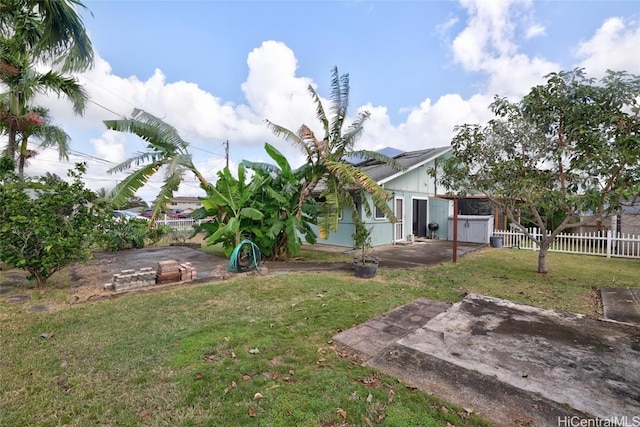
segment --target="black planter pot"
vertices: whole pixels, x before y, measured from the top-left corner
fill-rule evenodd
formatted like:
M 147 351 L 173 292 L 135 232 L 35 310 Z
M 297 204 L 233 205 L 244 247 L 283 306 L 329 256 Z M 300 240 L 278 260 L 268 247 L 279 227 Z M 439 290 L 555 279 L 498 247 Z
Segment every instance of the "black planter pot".
M 378 260 L 371 259 L 367 259 L 364 263 L 358 259 L 354 259 L 354 265 L 355 277 L 360 278 L 371 278 L 375 277 L 377 271 L 378 265 Z

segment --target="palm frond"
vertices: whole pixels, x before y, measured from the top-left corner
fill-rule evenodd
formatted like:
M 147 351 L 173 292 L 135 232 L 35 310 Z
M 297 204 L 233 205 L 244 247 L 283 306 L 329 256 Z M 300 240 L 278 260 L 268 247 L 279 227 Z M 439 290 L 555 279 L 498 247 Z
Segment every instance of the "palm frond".
M 115 131 L 132 133 L 138 136 L 148 143 L 148 147 L 156 151 L 165 153 L 169 155 L 180 152 L 184 153 L 188 144 L 179 135 L 175 128 L 154 116 L 136 108 L 130 118 L 103 121 L 107 128 Z
M 391 167 L 396 170 L 401 171 L 406 169 L 405 167 L 392 157 L 386 155 L 378 152 L 367 150 L 357 150 L 349 152 L 349 157 L 361 158 L 366 159 L 362 161 L 375 160 L 385 164 Z
M 59 97 L 62 93 L 72 102 L 75 114 L 83 115 L 88 99 L 88 95 L 83 86 L 79 84 L 77 80 L 73 77 L 66 77 L 54 71 L 48 71 L 47 73 L 39 75 L 37 79 L 39 84 L 35 87 L 41 92 L 48 90 L 53 90 Z
M 305 143 L 296 133 L 284 127 L 271 122 L 267 119 L 265 121 L 268 127 L 276 137 L 281 138 L 293 144 L 295 148 L 300 149 L 308 158 L 312 158 L 313 152 L 311 152 L 309 147 Z
M 154 175 L 159 170 L 159 166 L 155 164 L 149 164 L 132 173 L 116 185 L 110 195 L 110 202 L 115 205 L 121 205 L 126 202 L 126 200 L 134 195 L 139 189 L 143 187 L 150 177 Z
M 139 166 L 144 163 L 149 162 L 156 164 L 159 168 L 164 162 L 164 156 L 160 153 L 150 152 L 146 152 L 140 153 L 139 153 L 115 166 L 112 168 L 107 170 L 107 173 L 113 173 L 122 172 L 131 168 L 132 165 Z
M 172 174 L 165 176 L 164 183 L 161 188 L 154 202 L 154 206 L 156 205 L 162 208 L 167 208 L 170 204 L 174 194 L 178 189 L 182 181 L 182 176 L 186 170 L 178 166 L 174 169 Z
M 310 84 L 308 87 L 308 91 L 312 98 L 312 100 L 315 106 L 316 113 L 316 117 L 321 123 L 326 136 L 330 135 L 329 134 L 329 122 L 324 109 L 321 99 L 313 87 Z
M 39 126 L 32 136 L 40 140 L 40 147 L 45 148 L 53 147 L 57 148 L 60 161 L 61 160 L 69 160 L 69 145 L 71 141 L 71 137 L 61 128 L 57 126 L 43 125 L 44 126 Z
M 370 117 L 370 113 L 367 111 L 365 111 L 360 113 L 356 119 L 350 124 L 346 131 L 342 136 L 343 144 L 344 149 L 351 150 L 364 131 L 364 124 Z

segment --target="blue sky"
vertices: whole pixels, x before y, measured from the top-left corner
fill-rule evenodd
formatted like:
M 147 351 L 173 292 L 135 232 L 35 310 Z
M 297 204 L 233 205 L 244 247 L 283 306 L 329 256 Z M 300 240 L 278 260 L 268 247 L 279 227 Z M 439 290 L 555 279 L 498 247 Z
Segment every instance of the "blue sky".
M 327 96 L 331 66 L 338 65 L 340 72 L 351 74 L 351 114 L 363 109 L 373 113 L 358 147 L 372 149 L 391 146 L 406 150 L 449 145 L 455 124 L 489 120 L 487 107 L 494 94 L 519 98 L 550 72 L 582 66 L 592 77 L 599 77 L 609 68 L 640 74 L 640 1 L 525 1 L 513 0 L 401 1 L 85 1 L 90 13 L 82 13 L 96 51 L 96 67 L 77 76 L 93 100 L 84 117 L 74 117 L 67 102 L 53 98 L 42 100 L 56 120 L 72 137 L 72 149 L 90 156 L 88 182 L 94 188 L 114 186 L 119 176 L 107 175 L 104 170 L 145 147 L 136 137 L 107 131 L 101 121 L 129 114 L 137 106 L 171 122 L 193 146 L 192 152 L 199 168 L 212 178 L 224 164 L 222 142 L 229 139 L 232 166 L 244 159 L 267 160 L 262 146 L 268 140 L 288 155 L 294 165 L 303 161 L 295 149 L 272 136 L 264 124 L 266 118 L 295 130 L 304 122 L 319 132 L 306 86 L 312 84 L 321 96 Z M 52 153 L 44 152 L 29 164 L 30 173 L 65 169 Z M 138 194 L 151 201 L 161 181 L 156 180 Z M 181 195 L 198 194 L 196 182 L 186 177 Z M 80 153 L 73 161 L 87 157 Z

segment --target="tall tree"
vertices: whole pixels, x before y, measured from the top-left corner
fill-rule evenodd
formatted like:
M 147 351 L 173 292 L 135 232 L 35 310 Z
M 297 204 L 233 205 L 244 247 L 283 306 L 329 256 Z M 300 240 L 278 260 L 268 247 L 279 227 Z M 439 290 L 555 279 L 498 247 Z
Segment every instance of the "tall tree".
M 76 0 L 8 0 L 0 3 L 0 80 L 9 89 L 0 97 L 0 120 L 8 137 L 6 155 L 14 160 L 17 148 L 17 137 L 25 123 L 25 115 L 33 116 L 33 111 L 29 111 L 30 102 L 36 93 L 46 93 L 52 91 L 59 96 L 64 95 L 72 101 L 76 114 L 83 114 L 88 95 L 74 78 L 64 76 L 64 72 L 84 70 L 92 64 L 93 53 L 90 41 L 75 8 L 84 6 Z M 40 62 L 60 65 L 60 71 L 38 72 L 33 65 Z
M 183 175 L 188 171 L 194 174 L 199 181 L 202 188 L 207 190 L 209 186 L 208 182 L 195 166 L 191 155 L 188 151 L 188 142 L 182 139 L 175 128 L 162 120 L 140 109 L 134 109 L 131 118 L 104 121 L 105 125 L 111 130 L 134 133 L 148 143 L 146 152 L 139 153 L 110 169 L 108 173 L 122 172 L 130 169 L 134 166 L 141 166 L 117 185 L 112 194 L 112 203 L 117 206 L 122 204 L 144 186 L 148 179 L 163 168 L 165 172 L 164 183 L 153 205 L 153 216 L 159 215 L 166 207 L 181 183 Z
M 535 87 L 521 100 L 514 103 L 498 96 L 490 106 L 496 117 L 485 125 L 469 124 L 458 126 L 452 143 L 454 155 L 445 163 L 440 181 L 451 193 L 462 195 L 475 191 L 481 192 L 504 211 L 511 222 L 520 226 L 539 247 L 538 272 L 547 273 L 547 253 L 556 236 L 564 230 L 597 220 L 610 213 L 617 211 L 624 200 L 640 193 L 640 77 L 621 72 L 610 72 L 600 81 L 587 78 L 582 69 L 549 74 L 546 83 Z M 540 236 L 536 237 L 528 231 L 529 226 L 540 229 Z M 554 222 L 547 221 L 548 214 L 556 217 Z M 547 228 L 552 222 L 554 229 Z
M 44 148 L 53 147 L 57 148 L 60 159 L 68 160 L 69 143 L 70 139 L 69 135 L 60 127 L 50 124 L 50 118 L 48 114 L 48 110 L 44 108 L 36 108 L 25 114 L 25 124 L 22 128 L 19 134 L 18 161 L 18 173 L 23 175 L 25 166 L 27 160 L 34 157 L 38 154 L 36 150 L 29 148 L 30 137 L 40 142 L 39 147 Z
M 16 65 L 10 58 L 15 59 L 16 51 L 15 44 L 19 42 L 20 48 L 18 52 L 28 52 L 35 61 L 52 62 L 56 65 L 61 65 L 61 72 L 73 72 L 86 70 L 93 65 L 93 47 L 82 21 L 76 9 L 87 9 L 82 2 L 75 0 L 3 0 L 0 4 L 0 68 L 10 69 Z M 7 49 L 7 44 L 15 45 Z
M 364 130 L 364 124 L 370 116 L 369 112 L 360 112 L 349 126 L 343 131 L 348 111 L 350 86 L 348 74 L 340 74 L 335 66 L 332 71 L 329 113 L 325 110 L 320 96 L 310 84 L 308 90 L 315 106 L 316 114 L 324 132 L 322 139 L 318 138 L 308 126 L 304 124 L 295 132 L 267 120 L 268 126 L 276 136 L 285 139 L 303 152 L 310 170 L 302 183 L 303 187 L 298 199 L 297 218 L 301 218 L 303 205 L 312 195 L 321 181 L 324 185 L 320 195 L 325 201 L 318 218 L 319 236 L 325 239 L 330 231 L 336 231 L 338 226 L 339 213 L 343 207 L 349 206 L 356 216 L 357 210 L 354 196 L 358 193 L 367 193 L 371 195 L 374 205 L 394 221 L 395 217 L 386 202 L 391 196 L 368 175 L 349 162 L 349 158 L 356 157 L 380 160 L 400 169 L 393 159 L 379 153 L 367 150 L 355 150 L 355 145 Z M 366 199 L 362 198 L 366 210 L 370 213 L 370 208 Z

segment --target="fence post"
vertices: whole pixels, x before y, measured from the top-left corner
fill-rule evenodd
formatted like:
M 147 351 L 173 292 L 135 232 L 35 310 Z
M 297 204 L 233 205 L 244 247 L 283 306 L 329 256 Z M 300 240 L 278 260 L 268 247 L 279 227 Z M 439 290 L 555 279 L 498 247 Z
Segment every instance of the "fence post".
M 607 258 L 611 258 L 612 242 L 612 234 L 611 230 L 607 230 L 607 245 L 606 256 Z

